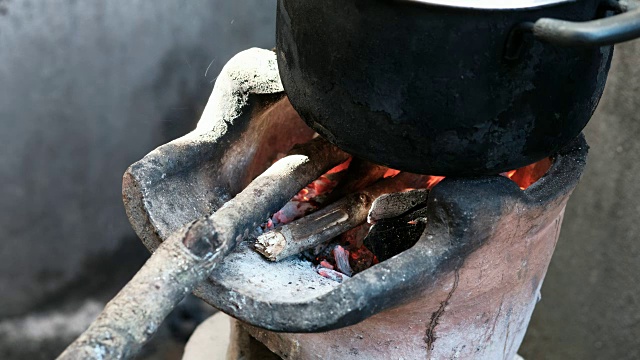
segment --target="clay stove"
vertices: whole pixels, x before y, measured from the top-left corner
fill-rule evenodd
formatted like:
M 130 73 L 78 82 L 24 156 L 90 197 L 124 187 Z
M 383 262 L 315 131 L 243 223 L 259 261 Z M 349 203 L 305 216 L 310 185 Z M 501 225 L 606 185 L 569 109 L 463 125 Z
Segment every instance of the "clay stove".
M 263 343 L 275 354 L 288 359 L 512 359 L 516 355 L 535 305 L 540 298 L 540 288 L 557 241 L 566 203 L 584 168 L 588 145 L 579 137 L 555 156 L 546 174 L 532 184 L 526 183 L 527 173 L 519 170 L 519 184 L 501 175 L 472 178 L 447 178 L 432 188 L 418 215 L 426 220 L 424 231 L 406 249 L 340 283 L 317 275 L 315 264 L 297 255 L 278 262 L 269 262 L 253 249 L 253 238 L 242 242 L 195 292 L 203 300 L 237 319 L 237 328 Z M 186 224 L 214 212 L 269 166 L 278 153 L 286 153 L 294 144 L 308 141 L 315 135 L 299 118 L 288 102 L 279 80 L 275 56 L 271 51 L 252 49 L 239 54 L 227 64 L 219 78 L 196 131 L 154 150 L 125 173 L 124 197 L 128 215 L 137 233 L 148 248 L 153 252 L 164 239 Z M 242 355 L 252 359 L 249 349 L 243 349 Z

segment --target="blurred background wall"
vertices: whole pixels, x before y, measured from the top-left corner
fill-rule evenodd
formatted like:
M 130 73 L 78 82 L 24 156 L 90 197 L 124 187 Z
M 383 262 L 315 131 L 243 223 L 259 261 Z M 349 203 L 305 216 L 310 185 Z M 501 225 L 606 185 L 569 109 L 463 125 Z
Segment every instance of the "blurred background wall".
M 202 0 L 178 1 L 154 0 L 0 0 L 0 255 L 0 359 L 51 359 L 74 338 L 148 256 L 126 220 L 121 200 L 121 177 L 126 167 L 157 146 L 183 134 L 193 128 L 222 66 L 235 52 L 254 46 L 269 48 L 274 45 L 275 0 Z M 640 41 L 617 47 L 612 73 L 598 113 L 586 130 L 591 149 L 587 172 L 569 204 L 560 241 L 542 292 L 543 298 L 536 311 L 521 353 L 530 359 L 640 359 L 640 292 L 639 275 L 640 187 L 640 140 Z M 173 340 L 161 331 L 155 346 L 165 348 L 147 351 L 146 357 L 156 359 L 180 358 L 180 350 L 166 348 Z
M 215 78 L 228 59 L 239 51 L 254 46 L 270 48 L 275 44 L 275 0 L 200 0 L 178 1 L 154 0 L 0 0 L 0 248 L 0 359 L 53 358 L 38 346 L 42 341 L 56 353 L 58 337 L 72 338 L 149 256 L 126 220 L 121 198 L 121 178 L 126 168 L 155 147 L 187 132 L 194 126 L 212 89 Z
M 590 149 L 586 172 L 569 202 L 557 247 L 542 289 L 542 300 L 537 307 L 520 353 L 527 359 L 600 359 L 607 360 L 640 359 L 640 180 L 640 74 L 640 40 L 616 46 L 612 67 L 605 92 L 595 116 L 585 130 Z

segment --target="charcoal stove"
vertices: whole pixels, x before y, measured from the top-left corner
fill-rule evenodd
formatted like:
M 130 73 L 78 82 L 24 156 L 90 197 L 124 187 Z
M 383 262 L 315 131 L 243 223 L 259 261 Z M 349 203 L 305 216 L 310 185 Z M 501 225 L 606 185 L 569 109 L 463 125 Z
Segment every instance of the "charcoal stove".
M 319 276 L 311 262 L 299 256 L 276 262 L 267 261 L 254 250 L 251 238 L 239 244 L 194 292 L 206 302 L 239 320 L 239 327 L 280 356 L 289 359 L 387 359 L 446 358 L 511 359 L 516 355 L 535 305 L 540 298 L 540 288 L 557 241 L 566 203 L 579 180 L 585 164 L 588 146 L 581 135 L 555 155 L 547 173 L 523 191 L 513 180 L 500 175 L 469 178 L 447 178 L 433 188 L 423 209 L 426 228 L 415 244 L 341 283 Z M 279 153 L 285 153 L 295 144 L 309 141 L 314 135 L 291 107 L 280 83 L 275 53 L 267 50 L 252 49 L 240 53 L 227 64 L 220 75 L 198 127 L 192 133 L 158 148 L 130 167 L 124 176 L 123 193 L 127 213 L 136 232 L 150 251 L 155 251 L 166 238 L 194 220 L 212 214 L 238 193 L 269 165 Z

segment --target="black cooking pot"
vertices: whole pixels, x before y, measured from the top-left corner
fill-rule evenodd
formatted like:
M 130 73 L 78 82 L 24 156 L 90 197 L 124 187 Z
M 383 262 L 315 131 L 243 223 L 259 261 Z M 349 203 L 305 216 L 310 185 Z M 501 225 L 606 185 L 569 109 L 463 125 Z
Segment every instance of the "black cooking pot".
M 612 44 L 640 36 L 640 10 L 614 1 L 580 0 L 278 0 L 277 33 L 277 53 L 282 82 L 293 106 L 310 126 L 341 148 L 360 157 L 401 170 L 437 175 L 467 175 L 494 174 L 530 164 L 552 154 L 579 134 L 592 115 L 602 94 L 612 54 Z

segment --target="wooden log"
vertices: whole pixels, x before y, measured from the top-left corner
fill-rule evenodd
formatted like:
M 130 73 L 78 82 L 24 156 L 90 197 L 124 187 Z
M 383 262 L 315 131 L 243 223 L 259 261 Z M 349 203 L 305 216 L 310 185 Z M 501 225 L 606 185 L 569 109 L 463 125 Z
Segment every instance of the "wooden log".
M 370 208 L 374 200 L 383 194 L 402 191 L 408 188 L 425 187 L 428 176 L 403 172 L 392 178 L 384 179 L 361 191 L 350 195 L 312 214 L 263 234 L 258 237 L 255 246 L 256 250 L 272 261 L 278 261 L 306 250 L 328 241 L 344 232 L 365 222 Z
M 193 222 L 170 236 L 156 251 L 129 283 L 108 303 L 103 311 L 90 327 L 61 354 L 57 359 L 130 359 L 155 332 L 164 319 L 182 298 L 208 277 L 217 264 L 253 229 L 272 213 L 278 210 L 301 189 L 327 171 L 347 159 L 348 155 L 320 137 L 293 149 L 292 154 L 276 162 L 240 193 L 210 216 Z
M 377 198 L 372 205 L 368 217 L 367 221 L 372 224 L 379 220 L 391 218 L 400 216 L 421 205 L 426 205 L 429 193 L 429 189 L 417 189 L 410 191 L 386 194 L 383 195 Z

